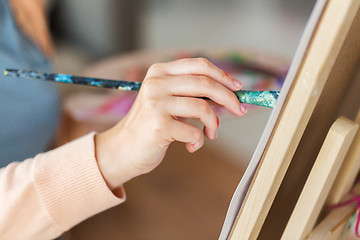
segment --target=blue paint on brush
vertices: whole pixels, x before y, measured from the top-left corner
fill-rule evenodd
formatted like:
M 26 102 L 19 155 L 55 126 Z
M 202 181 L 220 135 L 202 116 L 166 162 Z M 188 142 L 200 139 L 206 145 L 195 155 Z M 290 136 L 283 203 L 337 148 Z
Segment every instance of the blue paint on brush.
M 72 84 L 78 84 L 82 85 L 99 87 L 104 88 L 116 89 L 128 91 L 139 91 L 142 83 L 140 82 L 124 81 L 104 79 L 83 77 L 64 74 L 43 73 L 41 72 L 25 70 L 9 69 L 4 69 L 4 75 L 9 77 L 32 78 L 49 81 L 58 82 Z M 250 91 L 242 90 L 234 92 L 240 102 L 250 104 L 272 108 L 275 107 L 278 97 L 280 92 L 276 91 Z

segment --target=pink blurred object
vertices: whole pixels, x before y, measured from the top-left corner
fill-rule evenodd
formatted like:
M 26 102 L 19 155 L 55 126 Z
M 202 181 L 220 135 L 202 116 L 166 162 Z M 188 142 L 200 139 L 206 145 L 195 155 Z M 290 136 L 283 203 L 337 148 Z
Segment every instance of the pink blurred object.
M 77 93 L 66 98 L 64 104 L 64 108 L 67 113 L 75 120 L 79 122 L 92 122 L 112 124 L 117 122 L 123 118 L 127 114 L 136 98 L 136 92 L 129 92 L 118 94 L 106 94 L 86 93 Z
M 110 98 L 104 103 L 97 107 L 93 109 L 92 108 L 93 115 L 98 114 L 109 114 L 121 117 L 123 117 L 127 114 L 134 102 L 136 97 L 136 93 L 131 93 L 127 94 L 123 94 L 119 96 L 115 96 Z

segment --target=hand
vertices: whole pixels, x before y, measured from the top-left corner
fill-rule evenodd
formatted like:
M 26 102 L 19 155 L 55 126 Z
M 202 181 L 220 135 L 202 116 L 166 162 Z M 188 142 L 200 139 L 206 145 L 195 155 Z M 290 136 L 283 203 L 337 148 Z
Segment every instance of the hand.
M 19 27 L 23 32 L 26 35 L 35 43 L 48 59 L 54 57 L 54 49 L 52 41 L 47 25 L 45 10 L 45 4 L 44 0 L 8 0 L 13 13 L 16 22 Z
M 187 150 L 193 152 L 201 148 L 204 142 L 204 137 L 200 129 L 185 122 L 185 118 L 199 118 L 204 125 L 204 135 L 210 139 L 214 139 L 217 135 L 219 120 L 208 101 L 197 97 L 206 97 L 223 106 L 236 116 L 243 116 L 247 109 L 242 106 L 232 91 L 239 91 L 242 85 L 204 58 L 196 59 L 183 59 L 167 63 L 160 63 L 152 65 L 148 71 L 138 95 L 129 113 L 116 126 L 105 132 L 97 135 L 95 139 L 97 161 L 101 171 L 110 188 L 113 189 L 134 177 L 149 172 L 160 164 L 170 144 L 174 141 L 184 142 Z

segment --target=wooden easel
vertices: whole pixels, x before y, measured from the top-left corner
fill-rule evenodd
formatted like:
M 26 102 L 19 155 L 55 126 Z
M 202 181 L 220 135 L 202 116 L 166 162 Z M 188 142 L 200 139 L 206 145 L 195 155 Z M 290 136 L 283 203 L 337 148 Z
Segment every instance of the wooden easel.
M 303 239 L 309 235 L 312 231 L 328 196 L 331 188 L 342 164 L 349 148 L 358 129 L 358 124 L 355 123 L 343 117 L 339 117 L 335 122 L 330 129 L 305 184 L 298 200 L 285 229 L 282 235 L 281 239 Z M 333 196 L 329 196 L 332 202 L 333 200 Z M 337 201 L 332 203 L 335 204 L 339 202 Z
M 325 200 L 328 194 L 330 181 L 325 177 L 319 185 L 310 185 L 320 176 L 330 175 L 334 182 L 344 181 L 341 195 L 351 184 L 351 180 L 335 180 L 337 170 L 333 167 L 342 162 L 343 156 L 335 156 L 333 163 L 328 168 L 309 175 L 312 168 L 318 168 L 318 161 L 329 153 L 327 148 L 329 141 L 338 146 L 335 140 L 325 140 L 328 134 L 333 135 L 334 127 L 330 130 L 333 123 L 337 129 L 339 125 L 336 121 L 341 115 L 353 121 L 360 108 L 360 0 L 328 0 L 302 62 L 273 131 L 260 160 L 254 177 L 239 212 L 228 239 L 282 239 L 295 239 L 291 227 L 294 221 L 302 230 L 298 239 L 304 239 L 312 230 Z M 342 138 L 344 146 L 339 148 L 338 153 L 344 155 L 352 140 L 356 131 L 357 125 L 342 119 L 340 125 L 346 125 Z M 321 201 L 313 205 L 307 203 L 307 198 L 299 195 L 309 193 L 317 190 L 321 192 L 318 197 Z M 306 216 L 301 215 L 303 208 L 315 211 Z M 301 214 L 299 219 L 307 218 L 302 222 L 296 222 L 296 211 Z M 294 211 L 295 216 L 292 221 L 290 217 Z M 330 194 L 338 201 L 340 197 Z M 308 179 L 311 184 L 304 185 Z M 323 193 L 324 186 L 328 187 Z M 356 176 L 357 172 L 351 175 Z M 334 139 L 334 135 L 329 138 Z

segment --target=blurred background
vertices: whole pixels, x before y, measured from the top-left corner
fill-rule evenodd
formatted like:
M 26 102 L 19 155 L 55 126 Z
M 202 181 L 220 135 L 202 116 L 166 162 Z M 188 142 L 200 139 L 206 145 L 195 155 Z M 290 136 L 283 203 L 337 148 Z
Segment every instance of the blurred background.
M 291 60 L 315 0 L 185 0 L 181 1 L 173 0 L 134 0 L 130 1 L 108 0 L 97 1 L 93 0 L 64 0 L 60 1 L 49 0 L 49 17 L 51 29 L 58 49 L 58 54 L 55 65 L 61 70 L 78 72 L 89 63 L 108 56 L 140 49 L 159 49 L 170 48 L 185 49 L 189 47 L 204 47 L 249 48 L 273 53 Z
M 55 71 L 58 72 L 116 79 L 131 79 L 140 80 L 149 65 L 158 61 L 165 61 L 183 57 L 202 55 L 210 56 L 222 66 L 230 68 L 230 74 L 245 82 L 248 88 L 280 90 L 284 78 L 314 4 L 314 0 L 102 0 L 47 0 L 47 9 L 50 28 L 56 47 L 56 56 L 54 60 Z M 163 163 L 152 173 L 136 178 L 125 185 L 128 197 L 126 203 L 95 216 L 75 227 L 62 237 L 66 239 L 216 239 L 219 235 L 232 195 L 254 152 L 271 113 L 271 109 L 249 106 L 247 115 L 242 118 L 235 118 L 219 110 L 220 121 L 219 136 L 215 141 L 207 141 L 202 149 L 194 154 L 190 154 L 185 151 L 183 144 L 176 143 L 171 146 Z M 96 91 L 82 87 L 59 85 L 62 98 L 62 121 L 56 141 L 57 146 L 92 131 L 102 131 L 116 123 L 122 117 L 104 113 L 109 113 L 114 102 L 114 92 Z M 131 103 L 134 95 L 124 94 L 115 99 L 116 105 L 113 111 L 126 111 L 122 103 Z M 237 64 L 248 64 L 253 70 L 237 72 Z M 89 114 L 89 109 L 102 110 L 97 112 Z

